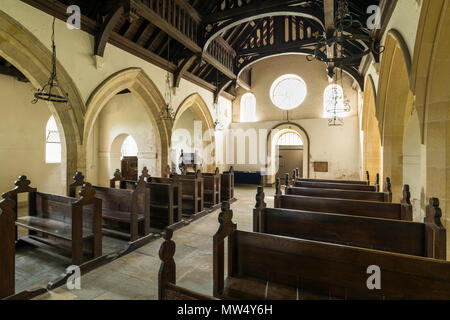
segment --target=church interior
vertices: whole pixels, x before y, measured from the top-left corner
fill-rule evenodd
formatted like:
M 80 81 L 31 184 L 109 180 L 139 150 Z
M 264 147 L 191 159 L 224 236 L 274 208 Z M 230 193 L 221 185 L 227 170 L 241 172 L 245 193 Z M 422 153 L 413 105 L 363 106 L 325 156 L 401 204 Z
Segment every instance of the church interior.
M 0 107 L 3 119 L 0 130 L 0 300 L 450 300 L 450 238 L 445 229 L 450 226 L 450 52 L 450 0 L 0 0 Z

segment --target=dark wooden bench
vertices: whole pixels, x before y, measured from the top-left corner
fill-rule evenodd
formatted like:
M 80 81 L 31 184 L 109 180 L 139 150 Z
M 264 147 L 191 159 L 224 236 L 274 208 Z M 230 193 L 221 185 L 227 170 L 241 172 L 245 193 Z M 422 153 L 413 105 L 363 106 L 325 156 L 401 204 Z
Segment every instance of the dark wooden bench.
M 215 206 L 221 203 L 221 175 L 218 168 L 216 168 L 215 173 L 211 174 L 212 173 L 202 173 L 204 181 L 204 207 L 210 208 Z M 194 175 L 192 172 L 187 175 Z
M 230 201 L 234 200 L 234 170 L 231 166 L 229 171 L 225 172 L 221 175 L 221 201 Z
M 102 230 L 104 234 L 127 239 L 133 242 L 150 234 L 150 194 L 146 187 L 146 182 L 143 178 L 138 181 L 133 183 L 133 189 L 117 189 L 113 187 L 109 188 L 94 186 L 96 192 L 96 196 L 102 200 L 102 212 L 103 226 Z M 71 197 L 75 197 L 76 189 L 80 186 L 84 184 L 84 175 L 80 172 L 76 172 L 73 183 L 69 187 L 69 193 Z
M 362 191 L 377 192 L 380 190 L 376 187 L 378 186 L 360 185 L 352 184 L 338 183 L 322 182 L 300 181 L 298 180 L 294 182 L 294 187 L 316 188 L 333 189 L 347 190 Z
M 390 187 L 388 187 L 389 191 L 385 192 L 356 191 L 352 190 L 329 189 L 319 188 L 295 187 L 291 187 L 288 185 L 286 185 L 285 192 L 286 195 L 294 195 L 311 197 L 328 198 L 333 198 L 355 200 L 369 201 L 384 202 L 392 202 L 392 192 L 390 191 Z M 290 174 L 286 174 L 286 181 L 290 182 L 289 175 Z
M 294 170 L 295 176 L 293 177 L 295 181 L 313 182 L 334 183 L 344 184 L 365 185 L 370 185 L 370 179 L 369 172 L 366 172 L 366 181 L 362 181 L 344 180 L 338 180 L 318 179 L 312 179 L 300 178 L 299 175 L 299 169 Z
M 146 186 L 149 191 L 150 223 L 150 228 L 162 229 L 182 221 L 182 185 L 177 174 L 174 174 L 171 178 L 151 177 L 148 172 L 148 168 L 144 167 L 141 176 L 146 182 Z M 116 186 L 118 181 L 121 189 L 134 190 L 137 182 L 124 180 L 121 177 L 120 170 L 116 170 L 115 177 L 110 180 L 112 186 Z
M 405 185 L 403 193 L 403 198 L 400 204 L 392 203 L 355 200 L 311 197 L 287 195 L 282 195 L 280 188 L 280 184 L 277 180 L 277 189 L 274 202 L 275 208 L 309 211 L 331 213 L 389 219 L 408 221 L 413 221 L 413 211 L 410 198 L 409 186 Z
M 290 237 L 359 247 L 446 260 L 446 231 L 441 222 L 442 213 L 437 199 L 432 199 L 426 211 L 427 215 L 425 223 L 421 223 L 393 220 L 306 211 L 296 211 L 292 210 L 267 208 L 264 199 L 263 187 L 258 187 L 256 198 L 256 205 L 253 213 L 254 221 L 253 231 L 258 232 Z
M 182 184 L 182 209 L 183 215 L 189 217 L 204 211 L 204 180 L 201 172 L 197 171 L 195 174 L 183 175 L 179 175 L 179 180 Z
M 228 203 L 224 203 L 219 219 L 220 227 L 213 239 L 214 296 L 227 299 L 318 299 L 387 299 L 439 299 L 446 300 L 450 299 L 450 263 L 440 260 L 374 250 L 259 233 L 237 231 L 237 225 L 232 222 L 232 213 Z M 370 267 L 379 267 L 381 274 L 381 289 L 370 290 L 368 284 L 373 272 Z M 274 297 L 275 285 L 285 286 L 281 294 Z M 225 281 L 225 262 L 228 266 L 228 277 Z M 225 255 L 225 240 L 228 241 L 227 257 Z
M 15 294 L 15 242 L 16 238 L 15 229 L 15 203 L 10 199 L 4 199 L 0 201 L 0 276 L 0 299 L 10 296 Z
M 21 176 L 15 183 L 16 188 L 6 193 L 2 197 L 14 201 L 16 209 L 18 194 L 28 193 L 28 207 L 29 215 L 25 217 L 17 217 L 16 226 L 28 229 L 28 236 L 20 239 L 20 240 L 36 246 L 41 247 L 71 258 L 73 264 L 79 265 L 84 261 L 100 257 L 102 253 L 102 200 L 96 197 L 96 191 L 89 183 L 85 183 L 80 191 L 80 199 L 37 192 L 37 189 L 30 187 L 30 182 L 26 176 Z
M 174 256 L 176 248 L 175 242 L 171 240 L 173 235 L 173 230 L 167 228 L 163 236 L 165 240 L 162 244 L 159 251 L 159 256 L 161 260 L 161 263 L 158 275 L 158 296 L 159 300 L 217 300 L 213 297 L 208 296 L 180 287 L 176 285 L 176 265 L 174 260 Z

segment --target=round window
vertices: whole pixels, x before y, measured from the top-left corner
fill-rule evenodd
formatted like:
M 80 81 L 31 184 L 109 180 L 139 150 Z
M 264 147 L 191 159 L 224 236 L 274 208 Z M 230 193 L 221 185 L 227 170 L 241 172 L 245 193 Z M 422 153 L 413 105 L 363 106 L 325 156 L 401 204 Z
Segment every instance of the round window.
M 296 108 L 300 106 L 304 101 L 306 97 L 307 93 L 307 87 L 305 81 L 301 77 L 291 74 L 290 74 L 279 77 L 273 84 L 270 92 L 272 101 L 274 105 L 283 110 L 291 110 Z

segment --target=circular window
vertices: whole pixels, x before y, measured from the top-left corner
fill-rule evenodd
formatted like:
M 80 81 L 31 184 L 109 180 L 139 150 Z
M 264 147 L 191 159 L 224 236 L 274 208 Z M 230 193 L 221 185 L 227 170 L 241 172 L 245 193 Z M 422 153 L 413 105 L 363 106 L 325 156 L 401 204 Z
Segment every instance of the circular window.
M 283 110 L 291 110 L 296 108 L 300 106 L 304 101 L 306 97 L 307 93 L 307 87 L 305 81 L 301 77 L 291 74 L 290 74 L 279 77 L 273 84 L 270 92 L 272 101 L 274 105 Z

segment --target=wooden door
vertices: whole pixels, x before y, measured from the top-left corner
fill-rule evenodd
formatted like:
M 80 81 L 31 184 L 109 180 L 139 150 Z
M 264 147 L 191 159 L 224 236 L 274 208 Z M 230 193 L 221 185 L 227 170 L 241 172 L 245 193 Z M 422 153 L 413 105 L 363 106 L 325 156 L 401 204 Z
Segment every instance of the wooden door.
M 121 162 L 121 167 L 122 175 L 125 180 L 137 181 L 138 179 L 138 158 L 136 157 L 123 157 L 122 161 Z

